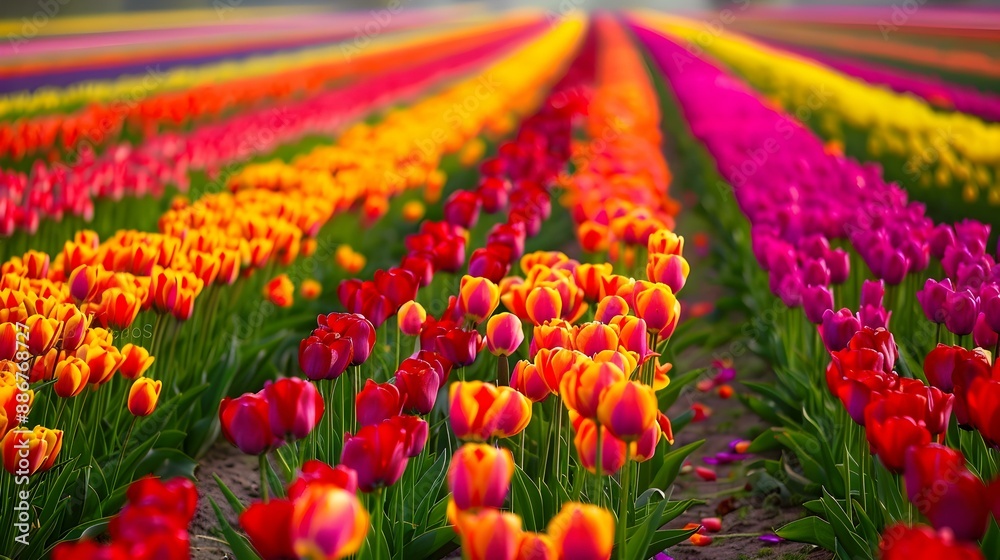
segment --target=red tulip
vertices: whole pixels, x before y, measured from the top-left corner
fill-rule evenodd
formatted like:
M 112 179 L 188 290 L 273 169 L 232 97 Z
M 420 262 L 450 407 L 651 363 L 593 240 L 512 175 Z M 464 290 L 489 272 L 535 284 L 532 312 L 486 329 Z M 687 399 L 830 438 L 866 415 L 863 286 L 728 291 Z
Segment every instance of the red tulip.
M 510 270 L 510 264 L 513 253 L 506 245 L 499 245 L 493 244 L 476 250 L 471 254 L 468 267 L 468 275 L 483 278 L 498 284 Z
M 985 533 L 990 511 L 985 484 L 967 469 L 963 455 L 957 451 L 941 445 L 931 444 L 910 448 L 906 455 L 904 476 L 908 498 L 931 523 L 934 528 L 940 530 L 948 527 L 959 540 L 975 541 L 981 539 Z
M 987 443 L 995 447 L 1000 446 L 1000 381 L 992 379 L 974 378 L 965 397 L 968 407 L 969 423 L 980 431 L 981 435 Z
M 271 428 L 269 403 L 262 394 L 246 393 L 234 399 L 224 398 L 221 403 L 219 412 L 222 432 L 226 439 L 242 451 L 250 455 L 260 455 L 281 444 L 281 440 L 274 436 Z
M 299 378 L 282 378 L 273 383 L 266 383 L 263 393 L 269 404 L 270 410 L 269 416 L 271 428 L 276 438 L 292 440 L 305 438 L 319 422 L 324 413 L 324 400 L 314 384 Z
M 343 465 L 333 467 L 319 460 L 312 459 L 305 462 L 297 478 L 288 488 L 288 498 L 294 501 L 304 492 L 307 487 L 314 484 L 331 485 L 341 488 L 351 493 L 357 492 L 358 483 L 357 472 Z
M 910 447 L 925 445 L 931 442 L 931 435 L 922 421 L 918 421 L 908 416 L 897 416 L 892 413 L 892 403 L 884 399 L 867 406 L 865 417 L 866 435 L 871 448 L 872 452 L 878 456 L 887 469 L 895 473 L 900 473 L 904 470 L 906 453 Z
M 378 488 L 394 484 L 402 474 L 407 464 L 406 431 L 389 419 L 376 425 L 362 427 L 355 435 L 346 434 L 341 459 L 343 464 L 358 473 L 358 487 L 364 492 L 371 492 Z
M 378 292 L 386 296 L 396 310 L 405 302 L 411 301 L 416 298 L 419 285 L 419 280 L 414 273 L 404 268 L 392 268 L 388 270 L 377 270 L 373 277 L 373 283 Z
M 954 538 L 948 531 L 935 532 L 926 526 L 920 526 L 908 527 L 902 524 L 896 524 L 886 529 L 883 533 L 879 548 L 882 560 L 986 560 L 977 545 L 955 543 Z
M 391 383 L 377 383 L 371 379 L 367 379 L 365 385 L 355 398 L 355 406 L 357 419 L 360 426 L 367 426 L 377 424 L 388 418 L 398 415 L 402 411 L 403 399 L 397 386 Z
M 482 200 L 479 195 L 473 192 L 463 190 L 459 190 L 454 193 L 445 201 L 443 209 L 444 213 L 444 218 L 448 223 L 469 229 L 475 225 L 478 221 L 480 211 L 482 207 Z
M 429 425 L 425 420 L 417 416 L 407 415 L 398 415 L 386 421 L 397 426 L 403 430 L 405 434 L 405 455 L 409 458 L 418 456 L 423 450 L 429 436 Z
M 113 543 L 103 544 L 90 540 L 81 540 L 79 541 L 67 541 L 57 544 L 52 553 L 51 560 L 128 560 L 132 558 L 129 554 L 127 547 L 124 543 Z M 263 560 L 271 560 L 267 558 Z
M 239 522 L 257 553 L 261 556 L 262 560 L 297 560 L 298 557 L 293 548 L 291 519 L 294 508 L 292 501 L 284 499 L 274 499 L 267 502 L 257 502 L 250 505 L 239 517 Z
M 352 341 L 352 350 L 351 365 L 361 365 L 368 359 L 375 345 L 376 339 L 375 328 L 371 322 L 363 316 L 358 314 L 331 313 L 325 317 L 321 316 L 319 320 L 320 329 L 325 328 Z
M 164 513 L 175 516 L 186 524 L 192 520 L 197 510 L 198 493 L 194 485 L 190 480 L 179 477 L 165 481 L 151 476 L 146 476 L 135 481 L 127 488 L 126 495 L 129 504 L 136 507 L 145 506 L 153 507 Z
M 395 384 L 398 388 L 403 401 L 403 409 L 419 415 L 428 414 L 434 407 L 440 386 L 441 379 L 432 366 L 427 362 L 414 358 L 406 358 L 401 364 L 395 375 Z
M 457 328 L 453 328 L 448 330 L 443 334 L 437 336 L 435 341 L 437 349 L 442 355 L 456 367 L 462 367 L 472 364 L 475 360 L 479 351 L 482 347 L 482 339 L 480 334 L 474 330 L 469 331 Z
M 309 379 L 314 380 L 335 379 L 341 376 L 353 359 L 353 346 L 352 339 L 343 337 L 338 333 L 330 331 L 324 328 L 319 328 L 314 330 L 311 336 L 301 341 L 298 354 L 300 367 Z

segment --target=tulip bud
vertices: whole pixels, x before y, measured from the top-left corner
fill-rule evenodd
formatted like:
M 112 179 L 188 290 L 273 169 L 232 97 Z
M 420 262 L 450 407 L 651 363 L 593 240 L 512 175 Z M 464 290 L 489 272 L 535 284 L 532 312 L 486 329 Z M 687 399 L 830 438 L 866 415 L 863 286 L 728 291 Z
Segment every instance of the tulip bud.
M 426 310 L 415 300 L 411 300 L 402 304 L 397 313 L 397 322 L 401 332 L 409 336 L 418 336 L 427 316 Z
M 20 429 L 9 430 L 0 442 L 0 452 L 5 470 L 13 476 L 30 476 L 36 473 L 46 471 L 54 465 L 61 449 L 63 433 L 61 430 L 51 430 L 37 425 L 34 430 Z
M 571 502 L 564 504 L 560 512 L 549 523 L 547 532 L 560 554 L 560 558 L 579 560 L 610 560 L 614 542 L 615 520 L 611 513 L 597 506 Z
M 685 284 L 690 271 L 690 267 L 687 261 L 684 257 L 676 255 L 662 254 L 650 253 L 646 270 L 648 279 L 652 282 L 661 283 L 669 286 L 675 294 L 681 290 Z
M 517 560 L 557 560 L 560 558 L 559 553 L 550 537 L 545 534 L 529 532 L 525 532 L 522 537 L 521 544 L 519 550 Z
M 483 342 L 481 336 L 477 331 L 453 328 L 435 338 L 437 349 L 444 357 L 456 367 L 464 367 L 474 363 Z
M 485 508 L 477 512 L 458 512 L 455 517 L 455 529 L 460 534 L 463 556 L 469 560 L 516 560 L 522 533 L 522 522 L 520 517 L 514 514 L 491 508 Z
M 293 529 L 291 520 L 294 513 L 293 501 L 285 499 L 273 499 L 267 502 L 255 502 L 240 514 L 239 523 L 259 556 L 265 560 L 297 557 L 293 544 Z
M 369 515 L 355 494 L 333 485 L 321 484 L 308 487 L 299 498 L 295 500 L 291 517 L 292 542 L 294 551 L 299 558 L 336 559 L 347 557 L 358 552 L 365 541 L 369 526 Z M 276 517 L 273 521 L 279 521 L 281 517 Z
M 146 377 L 142 377 L 135 380 L 130 390 L 128 398 L 128 409 L 130 413 L 137 417 L 143 417 L 152 414 L 156 407 L 162 384 L 160 380 L 154 381 Z
M 917 292 L 917 298 L 927 319 L 935 323 L 943 324 L 948 314 L 947 307 L 948 295 L 953 292 L 951 281 L 947 279 L 940 282 L 928 278 L 923 288 Z
M 63 398 L 69 398 L 74 397 L 80 394 L 86 386 L 90 377 L 90 369 L 85 361 L 74 356 L 71 356 L 60 360 L 56 363 L 54 376 L 55 382 L 53 389 L 57 395 Z
M 525 360 L 521 360 L 516 363 L 512 373 L 510 385 L 526 396 L 533 402 L 540 402 L 545 400 L 551 393 L 550 389 L 536 367 L 533 363 Z
M 121 348 L 122 361 L 118 371 L 127 379 L 135 379 L 141 376 L 149 369 L 155 358 L 149 355 L 149 351 L 144 348 L 130 343 Z
M 371 379 L 367 379 L 365 385 L 355 398 L 355 406 L 358 423 L 361 426 L 375 425 L 386 419 L 400 414 L 402 410 L 403 399 L 397 386 L 391 383 L 377 383 Z
M 616 350 L 619 345 L 619 338 L 618 334 L 614 328 L 608 325 L 596 322 L 591 322 L 584 325 L 577 331 L 574 343 L 574 347 L 585 355 L 589 356 L 593 356 L 604 350 Z
M 846 308 L 845 308 L 835 312 L 828 310 L 824 313 L 820 331 L 824 342 L 828 351 L 836 351 L 845 349 L 850 340 L 861 328 L 860 320 Z
M 266 383 L 263 392 L 269 406 L 269 421 L 272 432 L 276 439 L 296 440 L 305 438 L 319 422 L 324 413 L 325 405 L 322 397 L 314 384 L 298 378 L 283 378 L 271 383 Z
M 681 308 L 680 304 L 669 287 L 663 284 L 653 284 L 649 287 L 641 290 L 637 290 L 634 296 L 634 307 L 636 315 L 645 320 L 650 331 L 657 334 L 661 340 L 670 337 L 676 327 L 680 317 Z
M 604 426 L 616 437 L 626 442 L 631 442 L 637 440 L 656 422 L 658 409 L 656 396 L 652 388 L 635 381 L 622 381 L 609 386 L 600 397 L 598 412 L 599 421 Z
M 490 280 L 467 275 L 462 278 L 460 286 L 460 307 L 466 319 L 478 324 L 490 316 L 499 304 L 499 288 Z
M 541 325 L 548 321 L 561 318 L 563 311 L 563 302 L 560 293 L 554 288 L 546 286 L 540 286 L 534 288 L 529 292 L 525 301 L 525 310 L 529 319 L 536 325 Z
M 70 294 L 76 301 L 81 303 L 90 301 L 96 294 L 99 287 L 96 268 L 88 265 L 80 265 L 73 270 L 68 279 Z
M 511 479 L 514 473 L 514 461 L 511 451 L 485 444 L 466 443 L 453 455 L 448 473 L 448 484 L 456 507 L 460 510 L 465 510 L 483 507 L 501 509 L 509 491 Z
M 592 362 L 584 367 L 567 373 L 562 377 L 559 387 L 559 392 L 568 407 L 585 418 L 596 419 L 601 394 L 610 386 L 625 379 L 624 371 L 616 365 L 609 363 Z
M 220 404 L 219 412 L 222 432 L 225 438 L 244 453 L 251 455 L 259 455 L 279 445 L 282 441 L 274 436 L 270 423 L 270 408 L 267 400 L 263 394 L 246 393 L 236 398 L 224 398 Z
M 974 328 L 979 312 L 979 300 L 969 289 L 948 293 L 945 302 L 945 311 L 944 324 L 949 331 L 960 336 L 971 334 Z
M 514 353 L 524 340 L 524 335 L 521 321 L 513 314 L 504 312 L 491 317 L 487 324 L 486 334 L 487 345 L 491 353 L 498 356 L 508 356 Z
M 824 315 L 827 311 L 832 309 L 834 303 L 833 299 L 833 295 L 829 288 L 825 286 L 809 286 L 804 289 L 802 296 L 803 309 L 808 320 L 812 323 L 817 325 L 822 324 Z

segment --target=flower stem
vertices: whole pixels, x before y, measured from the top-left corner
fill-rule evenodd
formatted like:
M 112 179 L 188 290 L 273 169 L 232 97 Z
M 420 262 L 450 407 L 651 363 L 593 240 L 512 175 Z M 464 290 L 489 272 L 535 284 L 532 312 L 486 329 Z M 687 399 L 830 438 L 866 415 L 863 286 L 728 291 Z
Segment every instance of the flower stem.
M 618 522 L 618 535 L 619 557 L 621 560 L 625 560 L 627 556 L 626 549 L 626 539 L 628 523 L 628 514 L 631 489 L 631 482 L 630 445 L 626 443 L 625 452 L 625 460 L 622 473 Z
M 263 502 L 266 503 L 269 501 L 269 493 L 266 472 L 267 462 L 266 451 L 258 456 L 259 460 L 260 482 L 261 493 Z
M 384 512 L 385 506 L 385 489 L 380 487 L 377 491 L 377 500 L 378 506 L 375 511 L 376 515 L 374 526 L 373 544 L 375 548 L 373 556 L 375 560 L 382 560 L 382 551 L 381 544 L 383 520 L 385 516 Z

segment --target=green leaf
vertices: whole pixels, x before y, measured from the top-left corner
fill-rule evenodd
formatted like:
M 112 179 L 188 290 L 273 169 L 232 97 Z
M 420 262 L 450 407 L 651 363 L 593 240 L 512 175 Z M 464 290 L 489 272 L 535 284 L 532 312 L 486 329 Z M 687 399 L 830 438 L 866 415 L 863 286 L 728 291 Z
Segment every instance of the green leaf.
M 166 479 L 177 477 L 182 477 L 194 480 L 194 472 L 197 465 L 196 461 L 179 450 L 171 448 L 158 448 L 150 451 L 136 467 L 133 477 L 139 477 L 149 474 L 155 474 L 160 477 Z
M 452 527 L 446 526 L 429 531 L 417 537 L 407 544 L 404 549 L 403 558 L 417 560 L 422 560 L 432 557 L 440 557 L 439 552 L 449 552 L 458 548 L 457 535 Z
M 662 529 L 655 532 L 642 558 L 643 560 L 654 557 L 657 554 L 664 551 L 670 547 L 685 541 L 697 532 L 698 528 L 687 530 L 670 530 Z
M 543 499 L 540 489 L 522 469 L 516 465 L 512 488 L 513 493 L 512 498 L 517 512 L 523 519 L 525 529 L 531 531 L 542 531 L 547 520 L 543 512 Z
M 657 392 L 659 410 L 667 411 L 678 399 L 683 389 L 695 381 L 705 372 L 705 368 L 699 368 L 680 375 L 671 376 L 669 385 Z
M 260 560 L 260 558 L 253 549 L 247 538 L 236 532 L 226 518 L 217 504 L 211 496 L 209 500 L 223 533 L 227 543 L 235 556 L 236 560 Z
M 650 485 L 651 488 L 656 488 L 665 492 L 668 487 L 672 484 L 679 472 L 685 459 L 696 449 L 704 444 L 704 440 L 700 440 L 668 452 L 663 458 L 663 463 Z
M 213 477 L 230 506 L 238 515 L 243 513 L 246 508 L 239 499 L 217 475 L 213 473 Z
M 812 544 L 828 550 L 834 550 L 836 536 L 832 528 L 828 522 L 816 516 L 810 516 L 787 524 L 776 531 L 777 536 L 793 541 Z
M 771 428 L 763 432 L 756 437 L 748 448 L 748 453 L 757 454 L 781 448 L 782 444 L 775 437 L 782 432 L 781 428 Z

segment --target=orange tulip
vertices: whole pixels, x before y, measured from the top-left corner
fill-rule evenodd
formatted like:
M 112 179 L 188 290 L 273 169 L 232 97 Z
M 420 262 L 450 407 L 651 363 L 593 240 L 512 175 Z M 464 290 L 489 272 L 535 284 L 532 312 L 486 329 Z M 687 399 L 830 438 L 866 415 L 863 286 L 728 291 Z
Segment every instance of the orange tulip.
M 637 440 L 656 422 L 658 407 L 656 396 L 652 388 L 635 381 L 622 381 L 608 387 L 601 397 L 598 409 L 598 417 L 601 424 L 608 428 L 611 433 L 623 441 L 630 442 Z
M 448 472 L 448 483 L 456 509 L 461 511 L 478 508 L 502 508 L 510 487 L 510 482 L 514 472 L 514 461 L 511 451 L 485 444 L 466 443 L 456 451 L 452 458 Z
M 86 302 L 91 300 L 96 294 L 99 288 L 97 267 L 82 264 L 71 271 L 68 281 L 70 295 L 78 302 Z
M 455 527 L 461 538 L 463 557 L 469 560 L 516 560 L 522 533 L 522 522 L 520 517 L 512 513 L 502 512 L 496 509 L 488 508 L 474 513 L 470 512 L 461 512 L 457 514 Z
M 492 437 L 507 437 L 517 434 L 526 427 L 531 417 L 531 403 L 525 396 L 510 387 L 497 387 L 491 384 L 475 381 L 469 382 L 456 382 L 451 385 L 449 391 L 449 421 L 453 430 L 459 439 L 474 441 L 484 441 Z
M 122 361 L 119 370 L 122 376 L 128 379 L 135 379 L 143 375 L 148 369 L 155 359 L 145 348 L 130 343 L 121 348 Z
M 614 543 L 615 519 L 611 513 L 597 506 L 571 502 L 563 505 L 562 509 L 549 523 L 547 532 L 560 554 L 559 558 L 578 560 L 609 560 Z
M 525 532 L 522 537 L 521 543 L 518 551 L 517 560 L 560 560 L 559 552 L 552 540 L 548 535 L 539 533 Z
M 478 324 L 490 316 L 499 304 L 500 294 L 499 289 L 496 284 L 486 278 L 465 275 L 461 280 L 459 292 L 459 305 L 466 319 Z
M 422 305 L 414 300 L 403 303 L 397 313 L 397 322 L 401 331 L 408 336 L 415 336 L 419 335 L 422 327 L 426 320 L 427 314 Z
M 553 320 L 533 327 L 533 334 L 529 352 L 529 356 L 534 357 L 540 349 L 555 349 L 560 348 L 575 349 L 574 344 L 575 335 L 573 326 L 568 322 L 561 320 Z
M 567 373 L 561 380 L 559 392 L 568 407 L 585 418 L 596 419 L 601 395 L 608 387 L 625 379 L 624 371 L 615 364 L 594 362 L 581 369 Z
M 291 520 L 293 548 L 298 557 L 319 560 L 337 560 L 356 553 L 365 541 L 369 526 L 369 515 L 355 494 L 333 484 L 310 484 L 295 501 Z
M 19 346 L 18 341 L 25 342 L 26 333 L 22 333 L 14 322 L 2 322 L 0 325 L 0 360 L 14 360 L 19 349 L 23 349 L 23 346 Z
M 322 292 L 322 285 L 317 281 L 313 279 L 305 279 L 300 286 L 300 293 L 303 298 L 307 300 L 313 300 L 319 297 Z
M 588 301 L 595 302 L 599 301 L 601 297 L 602 280 L 613 273 L 613 267 L 610 263 L 592 264 L 587 263 L 579 265 L 574 271 L 574 277 L 577 285 L 583 290 L 585 297 Z
M 423 218 L 425 211 L 425 207 L 423 203 L 414 199 L 413 201 L 409 201 L 402 206 L 402 216 L 404 220 L 411 223 L 415 223 Z
M 124 360 L 122 355 L 116 347 L 110 345 L 105 347 L 97 346 L 81 346 L 77 351 L 76 356 L 85 361 L 90 371 L 88 383 L 98 386 L 103 384 L 110 380 L 120 367 Z
M 600 299 L 595 315 L 594 320 L 603 323 L 610 324 L 612 319 L 618 316 L 627 315 L 629 312 L 628 302 L 623 297 L 613 294 Z
M 48 276 L 50 261 L 49 255 L 38 251 L 30 250 L 24 256 L 23 261 L 25 269 L 25 276 L 30 279 L 42 279 Z
M 509 356 L 515 352 L 524 340 L 524 333 L 521 322 L 516 316 L 510 313 L 501 313 L 491 317 L 487 323 L 486 336 L 487 345 L 491 353 L 498 356 Z
M 35 314 L 28 317 L 25 323 L 28 328 L 26 344 L 29 352 L 35 356 L 40 356 L 45 354 L 48 350 L 52 348 L 57 340 L 57 335 L 60 328 L 60 323 L 57 319 L 51 318 L 47 318 L 39 314 Z
M 668 254 L 659 254 L 650 254 L 646 269 L 648 279 L 652 282 L 656 282 L 666 284 L 675 293 L 679 292 L 684 286 L 690 271 L 690 266 L 687 260 L 683 256 Z
M 550 320 L 558 319 L 562 316 L 563 308 L 563 302 L 559 291 L 554 288 L 546 286 L 540 286 L 532 289 L 528 294 L 525 303 L 525 310 L 528 317 L 535 325 L 540 325 Z
M 610 230 L 608 226 L 591 221 L 586 221 L 579 225 L 577 229 L 577 234 L 580 244 L 584 251 L 591 253 L 596 253 L 606 251 L 609 247 Z
M 637 287 L 635 295 L 635 312 L 637 316 L 645 320 L 648 328 L 652 332 L 657 333 L 661 340 L 668 338 L 673 332 L 676 327 L 680 317 L 681 307 L 672 290 L 665 284 L 656 283 L 641 288 Z
M 116 288 L 112 288 L 103 292 L 98 315 L 102 320 L 102 324 L 118 329 L 126 329 L 133 323 L 140 310 L 140 300 L 132 293 Z
M 279 307 L 288 308 L 294 303 L 294 285 L 286 274 L 281 274 L 268 282 L 264 289 L 264 294 L 270 302 Z
M 597 322 L 593 322 L 583 325 L 577 332 L 574 345 L 577 350 L 588 356 L 592 356 L 604 350 L 616 350 L 619 345 L 619 338 L 618 334 L 614 328 L 608 325 Z
M 523 394 L 532 402 L 542 402 L 553 393 L 536 367 L 532 362 L 521 360 L 516 363 L 513 371 L 511 377 L 510 385 Z
M 612 435 L 607 428 L 589 419 L 579 417 L 576 423 L 577 427 L 574 443 L 577 450 L 581 465 L 590 472 L 597 474 L 597 438 L 599 429 L 601 438 L 601 475 L 611 475 L 617 472 L 625 463 L 626 443 Z
M 683 255 L 684 241 L 684 237 L 678 235 L 667 229 L 661 229 L 650 235 L 647 245 L 649 255 L 656 254 Z
M 242 260 L 238 251 L 222 249 L 217 249 L 212 253 L 219 260 L 219 271 L 216 277 L 216 283 L 222 285 L 232 285 L 239 276 Z
M 2 453 L 4 468 L 11 474 L 15 476 L 30 476 L 38 472 L 45 472 L 54 465 L 62 446 L 63 431 L 59 430 L 51 430 L 37 425 L 34 430 L 16 429 L 8 431 L 0 443 L 0 453 Z
M 155 410 L 162 385 L 162 382 L 158 380 L 154 381 L 148 378 L 142 377 L 136 379 L 131 388 L 129 393 L 127 405 L 129 410 L 134 416 L 141 417 L 148 416 Z
M 54 375 L 55 381 L 53 389 L 58 396 L 65 398 L 70 398 L 79 395 L 87 385 L 90 375 L 90 368 L 84 360 L 74 356 L 70 356 L 61 360 L 56 363 Z
M 562 381 L 567 377 L 585 367 L 593 361 L 582 353 L 566 348 L 558 348 L 554 350 L 544 349 L 539 350 L 534 357 L 534 364 L 539 374 L 554 395 L 560 391 Z

